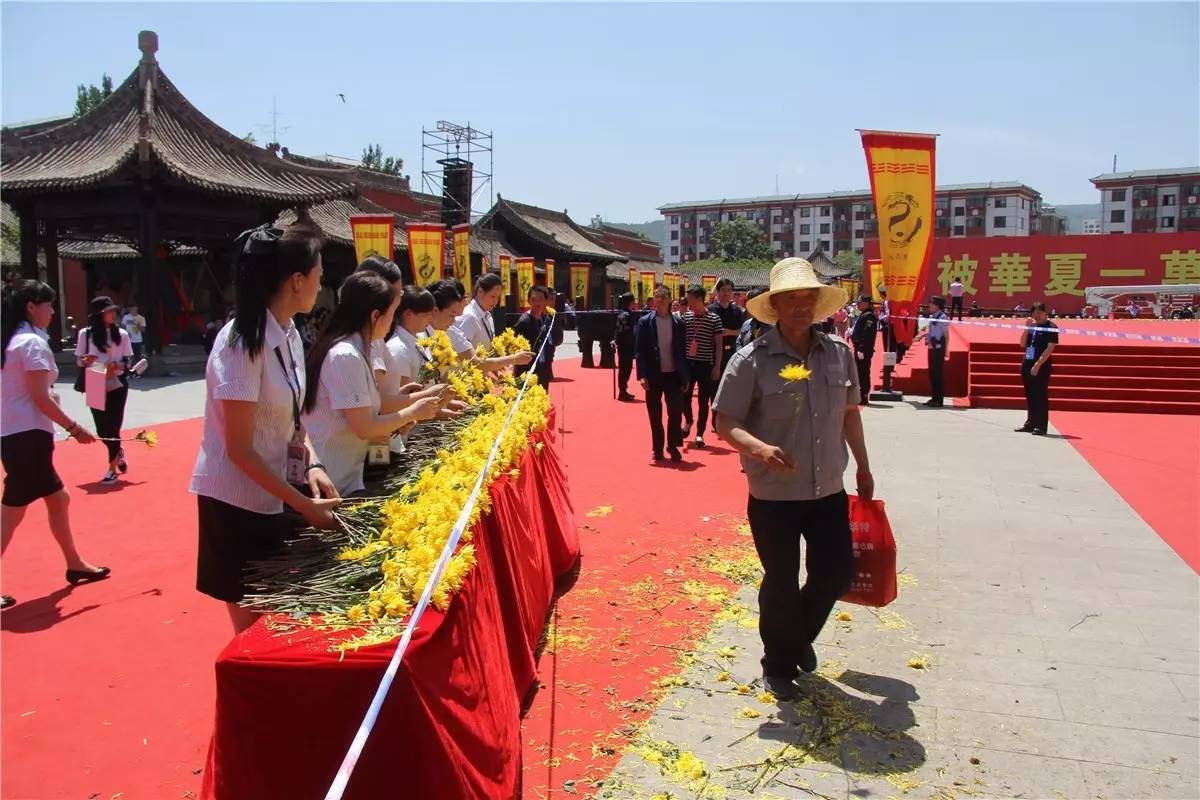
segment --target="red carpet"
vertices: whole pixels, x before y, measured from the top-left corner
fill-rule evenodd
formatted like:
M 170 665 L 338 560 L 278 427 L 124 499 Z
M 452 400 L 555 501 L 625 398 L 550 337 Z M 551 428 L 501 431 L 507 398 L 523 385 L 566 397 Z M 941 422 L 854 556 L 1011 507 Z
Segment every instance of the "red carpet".
M 33 506 L 3 560 L 3 588 L 20 602 L 0 615 L 3 675 L 2 698 L 3 796 L 15 800 L 49 800 L 59 798 L 180 798 L 197 789 L 211 727 L 214 696 L 213 661 L 231 633 L 224 607 L 195 592 L 195 505 L 186 488 L 199 442 L 200 420 L 157 426 L 161 445 L 152 451 L 141 445 L 126 446 L 131 469 L 120 489 L 95 484 L 104 471 L 104 451 L 100 445 L 58 444 L 56 466 L 72 494 L 72 516 L 79 550 L 95 564 L 111 566 L 114 575 L 105 582 L 73 588 L 64 585 L 62 559 L 48 532 L 44 503 Z
M 1069 437 L 1073 446 L 1145 521 L 1196 571 L 1200 573 L 1200 530 L 1196 527 L 1200 516 L 1200 457 L 1195 446 L 1200 440 L 1200 416 L 1051 411 L 1051 422 L 1060 433 Z
M 110 581 L 71 589 L 64 586 L 62 561 L 48 534 L 44 506 L 32 508 L 3 561 L 3 589 L 20 603 L 0 615 L 3 684 L 1 717 L 4 766 L 0 794 L 14 800 L 184 798 L 197 794 L 213 719 L 215 657 L 231 636 L 222 605 L 194 592 L 195 503 L 186 490 L 199 439 L 200 420 L 157 426 L 160 447 L 130 449 L 130 479 L 117 490 L 97 486 L 104 459 L 99 447 L 60 444 L 56 464 L 72 493 L 77 542 L 85 556 L 114 570 Z M 689 600 L 680 588 L 686 580 L 729 586 L 700 563 L 707 555 L 751 555 L 750 539 L 735 531 L 744 511 L 745 489 L 733 454 L 722 448 L 686 453 L 682 467 L 651 467 L 645 405 L 612 401 L 610 371 L 581 369 L 577 360 L 555 365 L 562 379 L 550 387 L 564 432 L 563 443 L 584 552 L 580 581 L 559 604 L 557 642 L 540 660 L 542 688 L 533 701 L 525 726 L 525 797 L 569 796 L 563 782 L 582 795 L 616 763 L 628 728 L 650 716 L 659 680 L 709 627 L 716 604 Z
M 582 571 L 576 587 L 561 600 L 555 613 L 558 638 L 556 652 L 543 654 L 540 670 L 542 686 L 529 712 L 525 727 L 525 797 L 536 798 L 589 794 L 590 782 L 603 778 L 617 761 L 631 728 L 648 718 L 663 691 L 657 684 L 665 676 L 680 671 L 675 662 L 711 627 L 715 603 L 690 601 L 682 588 L 686 581 L 732 586 L 703 568 L 705 556 L 753 557 L 751 540 L 735 530 L 744 519 L 746 493 L 735 455 L 708 433 L 709 449 L 686 451 L 680 466 L 654 466 L 650 460 L 650 440 L 645 404 L 613 401 L 610 370 L 582 370 L 575 361 L 556 366 L 556 374 L 573 382 L 553 382 L 550 390 L 566 432 L 563 439 L 583 554 Z M 640 399 L 643 391 L 631 381 L 631 389 Z

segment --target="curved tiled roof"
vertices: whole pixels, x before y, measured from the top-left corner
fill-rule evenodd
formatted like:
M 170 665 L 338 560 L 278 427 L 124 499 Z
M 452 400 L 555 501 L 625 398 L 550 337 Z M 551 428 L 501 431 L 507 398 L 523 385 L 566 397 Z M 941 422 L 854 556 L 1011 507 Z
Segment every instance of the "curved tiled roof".
M 115 238 L 105 240 L 86 241 L 82 240 L 70 240 L 59 242 L 58 253 L 61 257 L 85 261 L 132 259 L 141 259 L 141 253 L 134 246 Z M 204 248 L 191 245 L 168 245 L 168 257 L 200 257 L 206 252 Z
M 190 103 L 159 68 L 152 54 L 157 45 L 143 42 L 145 54 L 140 65 L 99 107 L 82 117 L 56 125 L 3 130 L 3 187 L 6 193 L 45 190 L 80 190 L 98 185 L 133 164 L 159 168 L 181 182 L 209 193 L 244 196 L 302 205 L 356 194 L 355 185 L 341 178 L 345 171 L 317 169 L 281 160 L 272 153 L 240 139 L 211 121 Z
M 609 249 L 589 237 L 567 214 L 498 198 L 495 206 L 487 214 L 481 224 L 494 215 L 500 215 L 518 230 L 550 247 L 559 249 L 580 257 L 624 262 L 628 257 Z
M 395 219 L 395 247 L 399 250 L 408 250 L 408 241 L 406 224 L 409 219 L 365 198 L 358 197 L 352 200 L 334 199 L 315 204 L 306 208 L 306 216 L 320 231 L 327 240 L 350 247 L 354 246 L 353 233 L 350 223 L 350 216 L 365 214 L 391 214 Z M 277 225 L 290 225 L 299 218 L 293 209 L 285 209 L 276 220 Z

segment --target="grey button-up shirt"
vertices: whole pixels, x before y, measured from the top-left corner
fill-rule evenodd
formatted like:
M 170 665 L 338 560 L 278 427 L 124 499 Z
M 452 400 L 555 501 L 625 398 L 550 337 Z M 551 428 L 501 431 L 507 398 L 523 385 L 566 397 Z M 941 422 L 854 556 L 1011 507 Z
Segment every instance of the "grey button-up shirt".
M 808 380 L 788 383 L 778 373 L 788 365 L 805 363 L 784 340 L 776 328 L 739 350 L 730 360 L 712 405 L 715 411 L 734 420 L 760 440 L 785 450 L 797 464 L 794 472 L 770 471 L 762 462 L 741 456 L 751 496 L 763 500 L 814 500 L 843 491 L 843 473 L 848 463 L 848 452 L 843 433 L 843 420 L 847 407 L 856 405 L 860 399 L 856 368 L 850 348 L 844 341 L 813 329 L 813 343 L 806 366 L 813 372 Z

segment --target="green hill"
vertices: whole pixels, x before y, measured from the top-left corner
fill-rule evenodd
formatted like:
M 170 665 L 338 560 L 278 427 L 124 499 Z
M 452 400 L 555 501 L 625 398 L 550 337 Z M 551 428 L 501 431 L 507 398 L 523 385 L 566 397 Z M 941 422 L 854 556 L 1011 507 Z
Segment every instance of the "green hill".
M 639 223 L 605 222 L 609 225 L 638 233 L 658 243 L 661 247 L 666 245 L 666 220 L 661 220 Z

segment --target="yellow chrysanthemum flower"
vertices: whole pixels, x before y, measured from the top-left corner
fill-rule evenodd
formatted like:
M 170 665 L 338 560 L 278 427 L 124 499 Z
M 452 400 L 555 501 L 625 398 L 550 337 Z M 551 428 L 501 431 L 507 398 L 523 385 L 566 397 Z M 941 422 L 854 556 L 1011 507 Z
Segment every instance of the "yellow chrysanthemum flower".
M 791 364 L 781 369 L 778 374 L 783 379 L 789 382 L 795 382 L 807 380 L 812 376 L 812 371 L 802 364 Z

